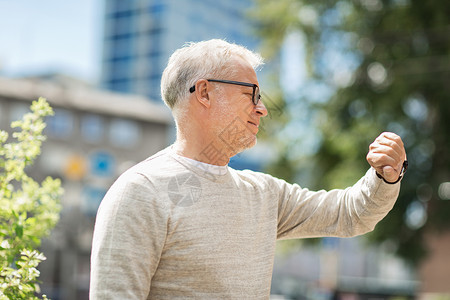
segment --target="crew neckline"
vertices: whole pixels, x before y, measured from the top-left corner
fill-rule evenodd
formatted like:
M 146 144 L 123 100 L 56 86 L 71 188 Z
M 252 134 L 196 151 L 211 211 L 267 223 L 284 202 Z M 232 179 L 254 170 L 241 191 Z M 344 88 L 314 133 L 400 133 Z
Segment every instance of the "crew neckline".
M 224 166 L 215 165 L 206 163 L 177 154 L 172 147 L 170 149 L 173 156 L 179 160 L 183 161 L 186 164 L 193 168 L 199 169 L 203 172 L 206 173 L 210 173 L 211 175 L 218 176 L 222 176 L 227 174 L 228 172 L 228 164 Z

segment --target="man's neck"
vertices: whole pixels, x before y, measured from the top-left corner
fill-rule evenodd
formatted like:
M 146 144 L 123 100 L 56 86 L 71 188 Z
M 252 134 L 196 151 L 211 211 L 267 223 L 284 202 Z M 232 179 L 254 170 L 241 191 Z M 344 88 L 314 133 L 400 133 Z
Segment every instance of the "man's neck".
M 224 150 L 223 147 L 223 143 L 222 143 L 216 139 L 207 139 L 203 138 L 197 139 L 188 139 L 178 135 L 177 139 L 173 146 L 173 149 L 178 155 L 192 159 L 209 164 L 223 166 L 228 164 L 230 158 Z

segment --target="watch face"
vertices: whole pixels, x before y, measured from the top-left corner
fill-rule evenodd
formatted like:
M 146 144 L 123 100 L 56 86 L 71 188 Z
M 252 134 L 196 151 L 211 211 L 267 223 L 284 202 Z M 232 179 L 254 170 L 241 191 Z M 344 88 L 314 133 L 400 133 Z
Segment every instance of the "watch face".
M 409 163 L 408 164 L 408 160 L 406 160 L 403 162 L 403 166 L 401 174 L 403 175 L 406 171 L 408 167 Z

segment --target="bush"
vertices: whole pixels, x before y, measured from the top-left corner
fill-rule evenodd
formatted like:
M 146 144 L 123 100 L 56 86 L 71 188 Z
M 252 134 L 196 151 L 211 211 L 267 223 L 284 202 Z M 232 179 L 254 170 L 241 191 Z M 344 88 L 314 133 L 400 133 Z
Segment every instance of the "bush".
M 44 117 L 53 114 L 53 110 L 43 97 L 31 104 L 31 112 L 24 115 L 23 119 L 12 123 L 11 126 L 14 130 L 12 136 L 17 142 L 8 142 L 8 133 L 0 130 L 0 300 L 7 299 L 40 299 L 36 296 L 40 291 L 36 280 L 39 276 L 38 265 L 46 257 L 35 248 L 40 246 L 41 238 L 48 235 L 59 219 L 60 199 L 63 193 L 59 179 L 53 179 L 48 177 L 40 184 L 36 182 L 26 174 L 26 167 L 32 164 L 41 151 L 41 146 L 46 137 L 42 133 L 45 127 Z M 44 294 L 43 299 L 48 299 Z

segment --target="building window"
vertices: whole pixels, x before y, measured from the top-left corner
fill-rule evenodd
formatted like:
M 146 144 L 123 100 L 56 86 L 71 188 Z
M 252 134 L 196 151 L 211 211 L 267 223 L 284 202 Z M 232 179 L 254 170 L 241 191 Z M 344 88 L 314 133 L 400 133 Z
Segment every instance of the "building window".
M 92 186 L 88 185 L 84 187 L 83 194 L 83 198 L 82 208 L 84 213 L 89 216 L 95 216 L 97 212 L 99 206 L 102 200 L 106 193 L 106 191 L 104 188 L 100 187 Z
M 104 122 L 103 118 L 97 115 L 91 114 L 82 116 L 81 127 L 81 132 L 82 136 L 87 142 L 96 143 L 100 143 L 103 139 L 105 128 Z
M 134 59 L 125 59 L 117 61 L 116 61 L 105 64 L 104 71 L 105 77 L 108 81 L 113 80 L 117 81 L 126 79 L 132 76 L 132 64 Z
M 112 49 L 111 53 L 111 57 L 118 57 L 131 56 L 133 53 L 133 40 L 134 40 L 132 35 L 124 35 L 122 36 L 117 36 L 110 40 L 110 46 Z
M 107 16 L 114 19 L 124 18 L 131 17 L 134 13 L 134 11 L 129 9 L 127 10 L 116 11 L 108 15 Z
M 109 4 L 109 11 L 111 12 L 115 12 L 120 11 L 129 10 L 133 8 L 133 2 L 136 2 L 134 1 L 127 1 L 119 0 L 115 0 L 113 1 L 107 1 L 107 4 Z
M 148 10 L 150 14 L 154 17 L 161 17 L 161 16 L 166 10 L 166 4 L 164 3 L 156 3 L 154 4 L 149 6 Z
M 52 116 L 47 118 L 46 122 L 47 124 L 46 130 L 46 134 L 58 138 L 66 138 L 66 139 L 70 137 L 73 131 L 74 127 L 74 118 L 73 114 L 69 111 L 65 109 L 56 108 L 54 110 L 55 114 Z
M 109 135 L 111 143 L 115 146 L 122 148 L 131 148 L 137 145 L 142 136 L 141 129 L 138 123 L 130 120 L 120 119 L 114 119 L 111 123 Z
M 111 79 L 113 80 L 109 80 L 106 84 L 107 89 L 123 93 L 129 93 L 131 90 L 131 81 L 128 79 Z
M 123 55 L 125 56 L 113 56 L 108 59 L 107 58 L 107 62 L 110 62 L 114 63 L 119 62 L 123 62 L 129 64 L 131 63 L 132 57 L 127 55 Z
M 135 19 L 131 12 L 130 13 L 129 15 L 122 16 L 118 18 L 114 19 L 114 23 L 113 23 L 111 28 L 112 32 L 111 33 L 112 36 L 119 36 L 126 35 L 134 31 L 135 27 Z

